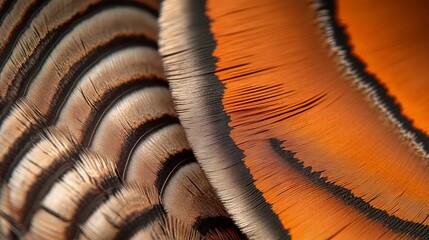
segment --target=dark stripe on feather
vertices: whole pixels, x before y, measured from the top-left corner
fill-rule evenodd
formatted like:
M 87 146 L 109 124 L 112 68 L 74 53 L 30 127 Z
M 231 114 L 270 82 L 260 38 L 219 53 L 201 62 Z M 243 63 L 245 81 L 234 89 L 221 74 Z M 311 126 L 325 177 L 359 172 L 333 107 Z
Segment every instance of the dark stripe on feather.
M 295 157 L 295 153 L 284 149 L 281 146 L 283 142 L 277 139 L 273 138 L 269 140 L 269 142 L 275 153 L 279 155 L 288 165 L 307 178 L 313 183 L 329 192 L 334 196 L 342 201 L 347 205 L 360 212 L 365 215 L 369 219 L 382 223 L 391 230 L 401 233 L 408 234 L 414 237 L 423 239 L 429 236 L 429 226 L 411 221 L 404 220 L 398 217 L 390 215 L 384 210 L 375 208 L 368 202 L 359 197 L 355 196 L 350 190 L 346 188 L 327 181 L 327 177 L 321 177 L 322 172 L 313 171 L 311 166 L 304 167 L 304 162 Z
M 406 116 L 402 114 L 402 110 L 400 105 L 393 96 L 389 95 L 385 86 L 381 84 L 377 77 L 367 72 L 365 63 L 356 56 L 352 54 L 352 49 L 349 44 L 349 37 L 346 33 L 343 26 L 339 25 L 336 15 L 336 2 L 333 0 L 318 0 L 318 6 L 317 11 L 321 12 L 322 11 L 326 13 L 328 18 L 324 21 L 333 29 L 333 36 L 330 36 L 335 43 L 336 46 L 344 52 L 344 57 L 349 64 L 351 69 L 357 74 L 357 80 L 362 82 L 363 84 L 368 85 L 371 91 L 375 93 L 380 101 L 382 106 L 386 108 L 388 112 L 395 120 L 399 122 L 401 126 L 406 132 L 411 133 L 415 142 L 421 145 L 427 156 L 429 153 L 429 136 L 419 129 L 413 126 L 413 121 Z

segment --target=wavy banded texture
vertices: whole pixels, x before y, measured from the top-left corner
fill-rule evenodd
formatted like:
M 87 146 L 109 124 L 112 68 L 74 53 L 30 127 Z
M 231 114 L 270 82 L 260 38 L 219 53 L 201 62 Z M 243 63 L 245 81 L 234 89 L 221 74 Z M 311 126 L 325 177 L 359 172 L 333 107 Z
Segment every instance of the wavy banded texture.
M 305 1 L 279 0 L 256 1 L 244 0 L 164 0 L 161 9 L 157 0 L 2 0 L 0 4 L 0 168 L 0 239 L 350 239 L 429 239 L 428 153 L 429 149 L 426 120 L 428 101 L 426 94 L 428 53 L 425 44 L 428 39 L 427 2 L 415 0 L 405 2 L 322 0 Z
M 0 3 L 1 22 L 0 69 L 0 187 L 0 238 L 7 239 L 239 239 L 245 238 L 229 217 L 197 163 L 188 143 L 175 111 L 157 47 L 159 2 L 150 0 L 108 1 L 87 0 L 67 1 L 30 1 L 18 0 Z

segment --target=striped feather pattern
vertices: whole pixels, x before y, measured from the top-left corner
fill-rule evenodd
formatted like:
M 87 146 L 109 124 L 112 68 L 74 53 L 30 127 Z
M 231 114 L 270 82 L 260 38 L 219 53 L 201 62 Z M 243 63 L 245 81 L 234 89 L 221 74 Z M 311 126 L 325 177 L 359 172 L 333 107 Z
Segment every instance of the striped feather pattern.
M 0 231 L 2 239 L 215 239 L 239 239 L 244 237 L 229 217 L 196 161 L 177 117 L 157 49 L 158 29 L 157 19 L 159 8 L 157 1 L 144 0 L 116 1 L 60 1 L 17 1 L 2 2 L 1 46 L 0 99 L 0 176 L 2 181 L 0 199 Z
M 427 3 L 422 0 L 398 1 L 377 1 L 313 0 L 309 1 L 275 0 L 258 1 L 246 0 L 0 0 L 0 239 L 247 239 L 429 239 L 429 143 L 427 117 L 429 112 L 427 71 L 429 56 L 425 43 L 429 41 Z

